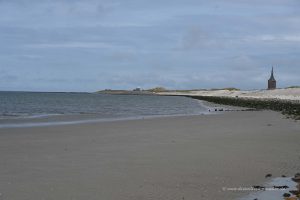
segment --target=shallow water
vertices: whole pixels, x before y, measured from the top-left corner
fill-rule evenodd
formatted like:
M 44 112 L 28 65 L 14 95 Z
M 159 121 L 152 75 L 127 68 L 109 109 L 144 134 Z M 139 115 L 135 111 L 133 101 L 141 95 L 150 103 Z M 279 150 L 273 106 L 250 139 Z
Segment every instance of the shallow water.
M 183 97 L 165 96 L 143 95 L 109 95 L 89 93 L 50 93 L 28 92 L 0 92 L 0 127 L 16 127 L 29 126 L 59 124 L 80 123 L 94 121 L 103 121 L 123 119 L 128 119 L 161 116 L 196 115 L 207 113 L 208 108 L 200 103 L 200 101 L 194 99 Z M 29 121 L 27 123 L 15 124 L 11 121 L 17 121 L 21 119 Z M 44 118 L 44 121 L 38 124 L 30 122 L 29 120 L 40 120 Z M 60 120 L 50 121 L 56 117 L 60 117 Z M 68 116 L 77 116 L 72 118 Z
M 291 180 L 291 177 L 281 178 L 280 176 L 279 178 L 275 178 L 271 180 L 263 185 L 267 189 L 264 191 L 257 191 L 253 192 L 247 196 L 242 198 L 237 199 L 240 200 L 251 200 L 255 199 L 262 200 L 273 200 L 278 199 L 278 200 L 282 199 L 283 200 L 284 199 L 283 194 L 285 193 L 289 193 L 290 190 L 295 190 L 296 188 L 296 183 Z M 273 186 L 287 186 L 290 188 L 284 189 L 274 189 Z

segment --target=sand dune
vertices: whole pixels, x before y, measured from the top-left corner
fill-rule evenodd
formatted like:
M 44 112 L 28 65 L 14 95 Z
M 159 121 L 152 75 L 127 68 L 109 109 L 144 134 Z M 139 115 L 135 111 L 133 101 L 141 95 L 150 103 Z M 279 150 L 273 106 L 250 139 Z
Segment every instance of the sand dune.
M 182 92 L 164 92 L 159 94 L 166 95 L 185 95 L 204 96 L 210 96 L 231 97 L 236 97 L 236 96 L 244 98 L 251 98 L 272 99 L 278 99 L 287 100 L 300 101 L 300 88 L 291 88 L 287 89 L 266 90 L 237 91 L 223 90 L 202 90 L 198 91 Z

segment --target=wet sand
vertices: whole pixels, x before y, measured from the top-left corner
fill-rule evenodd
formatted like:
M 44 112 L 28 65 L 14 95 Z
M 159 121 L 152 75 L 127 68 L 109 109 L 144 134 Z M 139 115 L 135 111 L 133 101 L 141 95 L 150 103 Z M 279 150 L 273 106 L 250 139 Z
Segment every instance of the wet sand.
M 150 199 L 160 200 L 232 199 L 245 195 L 246 193 L 221 190 L 225 187 L 248 187 L 266 182 L 265 175 L 271 173 L 275 176 L 291 176 L 300 170 L 300 122 L 289 119 L 278 113 L 270 111 L 240 111 L 214 115 L 190 116 L 120 121 L 58 126 L 22 128 L 0 129 L 0 199 L 19 200 L 44 199 L 48 200 L 69 199 L 137 200 Z

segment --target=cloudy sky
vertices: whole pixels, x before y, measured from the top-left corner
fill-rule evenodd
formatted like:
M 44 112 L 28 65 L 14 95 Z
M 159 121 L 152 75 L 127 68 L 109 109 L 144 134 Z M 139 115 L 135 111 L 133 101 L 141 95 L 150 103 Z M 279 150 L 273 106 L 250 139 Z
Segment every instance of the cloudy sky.
M 265 88 L 272 64 L 274 65 L 279 87 L 283 87 L 300 84 L 300 0 L 133 0 L 0 0 L 0 90 L 61 91 L 94 91 L 107 88 L 118 89 L 131 89 L 136 87 L 149 88 L 158 86 L 176 89 L 235 87 L 245 89 Z

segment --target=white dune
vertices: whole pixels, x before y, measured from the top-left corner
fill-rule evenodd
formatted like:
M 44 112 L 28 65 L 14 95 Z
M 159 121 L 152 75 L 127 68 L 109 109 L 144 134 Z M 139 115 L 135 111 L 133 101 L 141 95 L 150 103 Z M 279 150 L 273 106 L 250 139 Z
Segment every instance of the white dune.
M 265 90 L 253 90 L 241 91 L 221 90 L 198 90 L 186 92 L 166 92 L 160 93 L 158 94 L 165 95 L 179 95 L 200 96 L 208 96 L 229 97 L 249 98 L 268 99 L 276 99 L 287 100 L 300 101 L 300 88 L 288 88 L 290 89 L 285 89 Z

